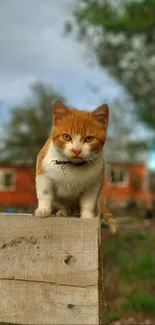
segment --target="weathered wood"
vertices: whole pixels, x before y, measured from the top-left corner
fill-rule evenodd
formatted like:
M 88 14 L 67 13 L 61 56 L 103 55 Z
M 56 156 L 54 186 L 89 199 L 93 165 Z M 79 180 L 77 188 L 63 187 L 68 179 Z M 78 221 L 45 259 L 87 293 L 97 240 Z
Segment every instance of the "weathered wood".
M 0 322 L 4 322 L 20 324 L 32 324 L 36 325 L 43 324 L 99 324 L 99 306 L 98 285 L 99 281 L 98 266 L 98 219 L 86 220 L 75 218 L 53 218 L 39 219 L 30 215 L 10 215 L 0 214 L 0 317 Z
M 21 280 L 43 281 L 67 285 L 83 286 L 97 284 L 98 271 L 96 267 L 98 258 L 97 255 L 98 246 L 97 239 L 97 224 L 96 220 L 83 220 L 67 218 L 47 218 L 41 219 L 30 216 L 6 216 L 0 217 L 0 279 L 11 279 L 13 278 Z M 73 255 L 69 263 L 69 267 L 64 261 L 68 255 Z
M 9 322 L 16 324 L 57 324 L 98 324 L 98 300 L 97 291 L 95 286 L 90 286 L 85 288 L 79 287 L 54 285 L 50 283 L 41 283 L 25 281 L 18 281 L 0 280 L 0 295 L 3 306 L 1 306 L 1 318 L 3 322 Z

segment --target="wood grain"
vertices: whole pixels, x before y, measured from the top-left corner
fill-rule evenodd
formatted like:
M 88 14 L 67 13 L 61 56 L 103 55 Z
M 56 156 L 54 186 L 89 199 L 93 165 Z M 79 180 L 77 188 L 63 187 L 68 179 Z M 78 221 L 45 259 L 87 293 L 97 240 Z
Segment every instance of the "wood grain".
M 47 325 L 58 324 L 99 324 L 98 267 L 98 219 L 86 220 L 71 218 L 53 218 L 39 219 L 30 215 L 11 215 L 0 214 L 0 221 L 1 225 L 0 230 L 0 322 L 19 324 Z
M 98 324 L 98 299 L 96 286 L 82 288 L 66 286 L 54 285 L 50 283 L 39 283 L 26 281 L 22 281 L 0 280 L 0 294 L 1 298 L 0 305 L 0 318 L 2 322 L 9 322 L 15 324 L 32 324 L 36 325 L 66 324 Z
M 67 285 L 75 285 L 84 286 L 96 284 L 98 276 L 97 265 L 97 252 L 98 248 L 97 237 L 97 222 L 95 219 L 91 220 L 84 220 L 73 218 L 51 218 L 41 219 L 30 216 L 6 216 L 2 215 L 0 219 L 0 278 L 13 278 L 21 280 L 43 281 Z M 73 256 L 67 265 L 64 261 L 68 255 Z

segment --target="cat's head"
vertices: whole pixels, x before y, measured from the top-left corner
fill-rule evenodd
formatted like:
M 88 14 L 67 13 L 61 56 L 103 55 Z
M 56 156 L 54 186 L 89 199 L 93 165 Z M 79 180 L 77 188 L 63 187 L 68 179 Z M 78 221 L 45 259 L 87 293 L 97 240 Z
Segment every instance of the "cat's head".
M 100 155 L 103 148 L 106 137 L 109 115 L 109 109 L 107 104 L 103 104 L 91 112 L 86 111 L 82 111 L 68 108 L 61 102 L 57 101 L 53 108 L 53 117 L 52 140 L 55 147 L 60 154 L 65 159 L 75 162 L 79 162 L 83 160 L 88 161 L 95 161 Z

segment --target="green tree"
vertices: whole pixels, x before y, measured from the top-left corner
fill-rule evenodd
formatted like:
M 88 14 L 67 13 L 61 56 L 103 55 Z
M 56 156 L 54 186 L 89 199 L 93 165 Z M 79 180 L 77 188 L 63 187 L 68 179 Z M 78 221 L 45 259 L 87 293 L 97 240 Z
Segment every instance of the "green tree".
M 65 24 L 65 31 L 68 33 L 75 32 L 77 36 L 78 41 L 86 43 L 90 51 L 95 53 L 98 63 L 103 67 L 107 68 L 110 74 L 122 84 L 135 101 L 137 109 L 136 108 L 137 117 L 150 128 L 155 130 L 155 43 L 155 0 L 135 0 L 131 1 L 127 0 L 121 1 L 99 0 L 101 1 L 91 0 L 76 0 L 72 12 L 72 19 Z
M 66 100 L 52 86 L 39 82 L 31 85 L 31 93 L 32 95 L 23 105 L 12 108 L 10 121 L 4 126 L 4 141 L 3 145 L 1 149 L 1 159 L 13 162 L 28 162 L 35 163 L 36 157 L 40 149 L 45 142 L 49 134 L 50 130 L 52 126 L 52 106 L 57 99 L 64 101 Z

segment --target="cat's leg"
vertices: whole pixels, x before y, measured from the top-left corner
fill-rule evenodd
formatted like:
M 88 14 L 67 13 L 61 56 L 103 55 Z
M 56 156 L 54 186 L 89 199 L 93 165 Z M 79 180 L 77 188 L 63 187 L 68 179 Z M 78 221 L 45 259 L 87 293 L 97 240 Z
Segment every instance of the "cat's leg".
M 53 199 L 53 195 L 52 184 L 51 180 L 46 176 L 44 175 L 39 175 L 37 176 L 36 177 L 36 190 L 38 201 L 38 206 L 35 212 L 35 215 L 38 217 L 47 217 L 51 215 L 51 207 Z
M 95 213 L 94 213 L 97 201 L 99 191 L 99 187 L 94 185 L 95 186 L 91 187 L 85 191 L 81 197 L 80 202 L 80 207 L 81 213 L 80 217 L 82 218 L 86 218 L 88 219 L 93 218 L 95 217 Z

